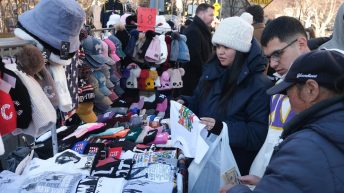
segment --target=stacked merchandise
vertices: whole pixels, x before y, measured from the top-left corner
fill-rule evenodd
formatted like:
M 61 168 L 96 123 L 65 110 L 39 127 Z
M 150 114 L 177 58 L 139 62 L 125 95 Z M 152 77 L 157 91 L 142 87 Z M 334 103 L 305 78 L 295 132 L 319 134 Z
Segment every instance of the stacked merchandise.
M 7 183 L 3 183 L 1 187 L 7 190 L 18 192 L 22 191 L 27 192 L 38 192 L 43 189 L 47 192 L 53 192 L 59 190 L 59 192 L 129 192 L 134 190 L 145 192 L 158 192 L 162 189 L 166 192 L 172 192 L 176 185 L 177 159 L 177 150 L 170 147 L 169 141 L 171 132 L 166 120 L 162 120 L 155 115 L 137 114 L 131 112 L 142 107 L 143 103 L 139 101 L 140 102 L 132 104 L 129 111 L 123 114 L 112 111 L 98 116 L 98 122 L 78 125 L 64 126 L 57 129 L 60 148 L 60 152 L 53 157 L 46 160 L 35 158 L 29 161 L 33 157 L 32 153 L 20 163 L 14 172 L 22 175 L 16 175 L 6 170 L 0 174 Z M 46 148 L 50 148 L 51 133 L 47 132 L 36 140 L 36 147 L 42 147 L 35 150 L 39 154 L 44 154 Z

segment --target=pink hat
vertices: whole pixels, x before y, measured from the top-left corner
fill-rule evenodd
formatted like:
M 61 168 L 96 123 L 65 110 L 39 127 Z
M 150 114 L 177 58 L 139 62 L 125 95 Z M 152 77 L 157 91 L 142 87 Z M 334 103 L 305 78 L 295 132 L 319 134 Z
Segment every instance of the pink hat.
M 113 65 L 117 62 L 113 60 L 114 59 L 109 57 L 108 45 L 105 43 L 107 42 L 101 41 L 103 49 L 102 55 L 103 55 L 108 58 L 109 58 L 109 60 L 107 64 L 109 65 Z
M 108 38 L 103 41 L 108 45 L 109 53 L 111 54 L 109 54 L 111 58 L 117 62 L 118 61 L 120 61 L 120 59 L 116 54 L 116 47 L 114 43 L 109 39 Z
M 164 71 L 161 76 L 160 79 L 161 87 L 158 88 L 158 90 L 170 90 L 172 87 L 170 79 L 171 75 L 172 69 L 167 69 L 169 70 Z
M 161 132 L 163 133 L 158 133 L 155 138 L 153 142 L 151 143 L 154 144 L 166 144 L 168 140 L 169 136 L 170 135 L 166 132 Z
M 160 61 L 161 52 L 160 41 L 159 36 L 155 36 L 151 42 L 146 52 L 145 56 L 145 60 L 149 62 L 152 62 L 156 63 Z

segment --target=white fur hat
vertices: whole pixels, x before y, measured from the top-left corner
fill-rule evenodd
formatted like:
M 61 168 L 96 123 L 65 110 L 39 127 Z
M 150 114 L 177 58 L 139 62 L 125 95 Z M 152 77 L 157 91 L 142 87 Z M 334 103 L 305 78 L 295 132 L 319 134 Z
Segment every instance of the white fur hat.
M 212 38 L 212 43 L 215 45 L 221 45 L 243 52 L 249 52 L 249 51 L 251 47 L 251 42 L 253 35 L 253 28 L 252 23 L 253 19 L 252 15 L 246 12 L 244 12 L 240 17 L 234 16 L 236 17 L 231 17 L 224 19 L 216 30 Z
M 116 14 L 112 14 L 109 18 L 108 23 L 107 21 L 107 26 L 109 29 L 110 25 L 116 25 L 120 23 L 120 15 Z

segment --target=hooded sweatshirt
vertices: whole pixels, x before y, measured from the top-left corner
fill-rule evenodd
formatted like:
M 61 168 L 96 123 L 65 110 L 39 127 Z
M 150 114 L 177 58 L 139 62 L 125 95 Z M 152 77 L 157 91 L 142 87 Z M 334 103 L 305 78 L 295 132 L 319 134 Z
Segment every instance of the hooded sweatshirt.
M 333 34 L 332 39 L 320 46 L 320 49 L 337 49 L 344 50 L 344 2 L 340 7 L 337 13 L 336 19 L 335 20 Z

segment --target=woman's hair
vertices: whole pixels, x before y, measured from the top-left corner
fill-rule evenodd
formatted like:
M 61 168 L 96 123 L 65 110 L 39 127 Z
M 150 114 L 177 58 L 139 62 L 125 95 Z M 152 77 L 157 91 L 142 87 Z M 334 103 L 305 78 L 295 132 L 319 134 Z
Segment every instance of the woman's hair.
M 219 108 L 225 108 L 229 98 L 230 98 L 235 91 L 237 87 L 237 81 L 239 76 L 242 69 L 242 65 L 244 64 L 247 53 L 239 52 L 241 51 L 236 51 L 236 54 L 233 63 L 230 68 L 225 75 L 225 77 L 227 80 L 223 88 L 221 95 L 219 104 Z M 210 80 L 205 80 L 203 91 L 201 94 L 201 98 L 205 99 L 214 83 L 214 81 Z M 218 60 L 217 56 L 215 55 L 212 59 L 211 61 Z

